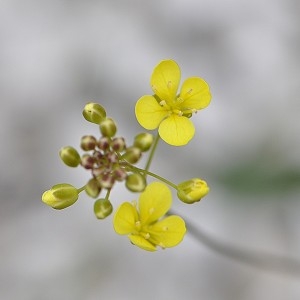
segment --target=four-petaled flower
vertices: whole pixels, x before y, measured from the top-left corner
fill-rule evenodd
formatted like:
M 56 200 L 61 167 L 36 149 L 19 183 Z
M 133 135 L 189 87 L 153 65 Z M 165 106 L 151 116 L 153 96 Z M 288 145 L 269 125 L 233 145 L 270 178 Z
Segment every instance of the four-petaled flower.
M 189 118 L 198 110 L 205 108 L 210 103 L 211 97 L 208 84 L 202 79 L 198 77 L 190 77 L 184 81 L 179 94 L 177 94 L 181 76 L 179 67 L 175 61 L 171 60 L 162 60 L 155 68 L 152 74 L 150 83 L 154 94 L 153 96 L 149 95 L 142 96 L 136 103 L 135 112 L 137 120 L 145 129 L 152 130 L 158 127 L 158 131 L 161 138 L 167 143 L 174 146 L 181 146 L 186 144 L 191 140 L 194 135 L 195 131 L 194 125 Z
M 117 233 L 122 235 L 126 234 L 132 243 L 145 250 L 151 251 L 155 251 L 157 246 L 164 248 L 172 247 L 181 242 L 186 232 L 185 222 L 181 217 L 173 215 L 162 219 L 160 218 L 165 215 L 170 208 L 172 203 L 172 198 L 170 189 L 165 184 L 158 182 L 151 182 L 141 194 L 137 204 L 126 202 L 119 207 L 113 219 L 114 228 Z

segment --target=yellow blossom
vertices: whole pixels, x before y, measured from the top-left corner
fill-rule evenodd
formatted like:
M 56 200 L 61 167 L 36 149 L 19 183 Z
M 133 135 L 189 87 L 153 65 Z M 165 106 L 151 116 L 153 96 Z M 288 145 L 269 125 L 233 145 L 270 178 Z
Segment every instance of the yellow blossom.
M 141 194 L 138 203 L 132 203 L 126 202 L 120 205 L 113 219 L 114 228 L 117 233 L 123 235 L 127 235 L 132 243 L 141 248 L 148 251 L 155 251 L 157 246 L 164 248 L 172 247 L 175 246 L 181 242 L 186 232 L 185 222 L 181 217 L 174 215 L 162 218 L 168 211 L 170 209 L 172 202 L 172 197 L 170 189 L 165 184 L 158 182 L 154 182 L 149 184 Z
M 176 146 L 181 146 L 186 144 L 193 138 L 195 131 L 194 125 L 189 118 L 198 110 L 202 109 L 209 105 L 211 98 L 208 84 L 202 79 L 198 77 L 190 77 L 184 81 L 179 94 L 177 94 L 181 76 L 180 69 L 176 62 L 172 60 L 163 60 L 155 67 L 151 77 L 151 85 L 154 95 L 144 95 L 136 102 L 135 112 L 137 120 L 145 129 L 152 130 L 158 128 L 159 136 L 167 143 Z

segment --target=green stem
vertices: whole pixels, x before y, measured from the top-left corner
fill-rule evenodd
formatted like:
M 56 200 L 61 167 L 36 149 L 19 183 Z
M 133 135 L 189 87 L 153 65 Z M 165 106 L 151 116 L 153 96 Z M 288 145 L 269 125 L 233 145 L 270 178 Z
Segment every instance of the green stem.
M 105 197 L 105 200 L 109 200 L 109 196 L 110 196 L 111 189 L 108 189 Z
M 85 190 L 86 185 L 84 185 L 84 186 L 78 189 L 77 188 L 78 193 L 80 193 Z
M 152 145 L 151 151 L 149 155 L 148 160 L 145 167 L 145 171 L 148 171 L 149 169 L 154 156 L 154 154 L 156 150 L 158 143 L 158 142 L 160 138 L 158 132 L 157 134 L 154 141 L 153 146 Z
M 147 170 L 142 169 L 134 166 L 130 165 L 130 168 L 135 170 L 136 171 L 146 174 L 155 178 L 163 182 L 172 187 L 176 190 L 177 190 L 177 185 L 162 177 L 154 173 Z

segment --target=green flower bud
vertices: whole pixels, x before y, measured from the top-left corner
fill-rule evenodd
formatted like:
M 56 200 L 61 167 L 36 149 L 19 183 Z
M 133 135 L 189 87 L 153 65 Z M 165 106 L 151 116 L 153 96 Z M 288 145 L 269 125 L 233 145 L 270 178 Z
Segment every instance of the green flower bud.
M 180 200 L 184 202 L 189 204 L 200 201 L 204 196 L 208 194 L 209 190 L 209 188 L 206 182 L 205 181 L 198 178 L 193 178 L 193 179 L 186 181 L 183 182 L 177 185 L 177 195 Z
M 106 116 L 106 111 L 100 104 L 91 102 L 86 104 L 82 113 L 85 119 L 90 122 L 97 124 L 99 124 L 104 120 Z
M 123 159 L 132 164 L 134 164 L 138 162 L 141 157 L 141 150 L 137 147 L 132 146 L 128 148 L 127 148 L 125 152 L 122 156 L 122 160 Z
M 99 199 L 95 201 L 94 206 L 94 212 L 97 218 L 99 219 L 103 219 L 110 215 L 112 213 L 113 209 L 113 207 L 111 203 L 108 199 Z
M 81 160 L 80 156 L 76 149 L 70 146 L 65 146 L 67 147 L 63 147 L 59 152 L 59 155 L 62 160 L 67 166 L 72 167 L 76 167 L 80 164 Z
M 134 146 L 139 148 L 142 152 L 148 151 L 152 145 L 154 139 L 152 134 L 148 133 L 141 133 L 137 135 L 136 134 L 134 141 Z
M 76 188 L 69 184 L 63 183 L 64 184 L 59 184 L 55 185 L 49 190 L 45 191 L 42 196 L 42 201 L 46 204 L 50 206 L 55 209 L 63 209 L 73 204 L 77 201 L 79 194 L 78 195 L 78 190 Z
M 81 148 L 85 151 L 94 150 L 97 143 L 97 141 L 95 137 L 90 135 L 86 135 L 81 138 L 81 145 L 80 143 Z
M 129 175 L 126 177 L 126 181 L 125 184 L 126 188 L 132 192 L 141 192 L 145 189 L 146 185 L 146 182 L 145 177 L 138 173 L 134 173 Z
M 89 180 L 85 187 L 85 190 L 88 195 L 93 198 L 97 198 L 101 190 L 101 187 L 97 179 L 95 178 L 93 178 Z
M 103 136 L 109 137 L 113 137 L 116 134 L 117 128 L 116 124 L 113 119 L 109 118 L 107 118 L 101 122 L 100 125 L 100 132 L 101 132 Z

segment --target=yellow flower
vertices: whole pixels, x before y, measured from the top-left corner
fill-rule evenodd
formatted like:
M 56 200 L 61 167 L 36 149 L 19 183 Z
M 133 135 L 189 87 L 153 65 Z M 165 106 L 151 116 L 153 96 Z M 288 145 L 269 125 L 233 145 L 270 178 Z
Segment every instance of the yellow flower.
M 189 118 L 198 110 L 202 109 L 209 105 L 211 98 L 208 84 L 202 79 L 198 77 L 190 77 L 184 81 L 179 94 L 177 94 L 181 76 L 180 69 L 176 62 L 172 60 L 162 60 L 155 68 L 152 74 L 150 83 L 154 94 L 153 96 L 149 95 L 142 96 L 136 103 L 135 112 L 137 120 L 145 129 L 152 130 L 158 128 L 159 136 L 167 143 L 176 146 L 181 146 L 186 144 L 191 140 L 194 135 L 195 129 L 193 124 Z
M 132 243 L 145 250 L 151 251 L 155 251 L 157 246 L 164 248 L 172 247 L 175 246 L 181 242 L 186 232 L 185 222 L 181 217 L 173 215 L 162 219 L 160 218 L 165 215 L 170 208 L 172 203 L 172 198 L 170 189 L 165 184 L 158 182 L 154 182 L 149 184 L 140 196 L 138 204 L 135 204 L 127 202 L 121 204 L 116 213 L 113 220 L 115 230 L 118 234 L 127 235 Z

